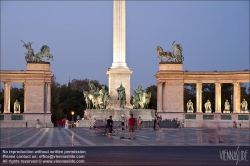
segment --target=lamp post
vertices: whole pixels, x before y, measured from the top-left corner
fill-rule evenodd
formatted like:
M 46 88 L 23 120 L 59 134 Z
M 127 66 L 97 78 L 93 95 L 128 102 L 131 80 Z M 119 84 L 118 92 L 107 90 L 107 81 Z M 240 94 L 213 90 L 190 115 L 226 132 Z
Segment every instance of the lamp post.
M 74 121 L 74 116 L 73 118 L 74 112 L 73 110 L 71 113 L 72 117 L 72 121 Z

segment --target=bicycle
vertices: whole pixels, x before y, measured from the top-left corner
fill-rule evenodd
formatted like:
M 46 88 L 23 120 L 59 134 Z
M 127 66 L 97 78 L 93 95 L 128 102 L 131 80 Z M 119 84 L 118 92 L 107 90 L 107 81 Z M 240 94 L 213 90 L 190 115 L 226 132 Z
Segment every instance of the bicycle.
M 99 136 L 99 135 L 103 135 L 103 136 L 108 134 L 108 127 L 104 126 L 100 126 L 102 127 L 97 127 L 95 130 L 95 134 Z M 116 136 L 119 132 L 118 129 L 114 128 L 112 130 L 112 136 Z

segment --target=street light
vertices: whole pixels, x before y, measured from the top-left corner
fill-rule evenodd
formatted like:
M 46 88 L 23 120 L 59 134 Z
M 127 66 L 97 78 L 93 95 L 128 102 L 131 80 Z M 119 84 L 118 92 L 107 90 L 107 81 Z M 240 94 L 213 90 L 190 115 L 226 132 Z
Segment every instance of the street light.
M 71 113 L 72 117 L 72 121 L 74 121 L 74 116 L 73 118 L 74 112 L 73 110 Z

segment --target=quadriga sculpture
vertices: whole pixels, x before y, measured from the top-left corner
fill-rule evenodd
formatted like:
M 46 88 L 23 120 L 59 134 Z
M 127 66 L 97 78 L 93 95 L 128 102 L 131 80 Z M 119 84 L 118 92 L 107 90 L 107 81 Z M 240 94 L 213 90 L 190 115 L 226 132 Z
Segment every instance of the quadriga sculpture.
M 166 58 L 168 62 L 168 60 L 173 60 L 175 58 L 173 54 L 171 53 L 173 52 L 166 51 L 168 52 L 164 52 L 162 48 L 163 47 L 157 46 L 156 51 L 158 53 L 158 57 L 157 57 L 161 63 L 162 61 L 163 63 L 163 58 Z
M 43 57 L 47 57 L 47 60 L 52 59 L 53 62 L 53 55 L 49 54 L 50 50 L 49 46 L 45 45 L 43 45 L 41 49 L 41 52 L 37 53 L 34 58 L 34 61 L 40 62 L 40 60 L 41 62 Z
M 20 40 L 24 43 L 23 47 L 24 46 L 28 52 L 26 53 L 24 54 L 26 54 L 25 59 L 26 61 L 35 62 L 41 62 L 43 57 L 47 57 L 47 60 L 52 59 L 53 62 L 53 55 L 52 55 L 48 52 L 50 52 L 50 50 L 49 46 L 45 45 L 43 45 L 39 53 L 35 54 L 34 53 L 33 49 L 32 49 L 31 45 L 33 42 L 32 43 L 30 42 L 29 41 L 27 45 L 24 41 Z
M 163 58 L 164 58 L 168 59 L 165 61 L 174 61 L 172 60 L 179 62 L 180 62 L 184 61 L 184 56 L 182 54 L 183 49 L 182 48 L 181 44 L 175 44 L 175 40 L 172 44 L 172 52 L 168 51 L 164 52 L 162 48 L 159 46 L 157 46 L 156 51 L 158 54 L 157 58 L 158 58 L 160 62 L 163 62 Z

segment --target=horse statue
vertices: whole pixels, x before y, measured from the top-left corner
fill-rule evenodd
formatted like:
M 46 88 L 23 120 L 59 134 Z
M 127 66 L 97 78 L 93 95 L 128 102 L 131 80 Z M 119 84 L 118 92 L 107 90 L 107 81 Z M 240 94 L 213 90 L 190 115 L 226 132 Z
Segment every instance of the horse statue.
M 87 106 L 87 109 L 90 109 L 91 107 L 91 101 L 88 96 L 89 92 L 87 91 L 83 91 L 84 97 L 85 97 L 85 101 Z
M 157 57 L 161 63 L 162 61 L 163 63 L 163 58 L 167 58 L 167 62 L 169 60 L 173 60 L 175 57 L 173 53 L 168 51 L 166 52 L 164 52 L 162 48 L 159 46 L 157 46 L 156 51 L 158 53 L 158 57 Z
M 143 90 L 140 85 L 138 88 L 139 89 L 133 90 L 133 108 L 136 109 L 144 109 L 148 108 L 148 104 L 150 103 L 151 93 L 152 92 L 147 92 L 147 90 Z M 138 94 L 139 92 L 139 96 Z
M 93 108 L 97 109 L 101 108 L 99 106 L 100 103 L 102 103 L 102 97 L 96 94 L 90 93 L 89 92 L 88 97 L 92 102 L 93 106 Z
M 111 99 L 109 94 L 105 93 L 103 98 L 102 96 L 97 94 L 90 93 L 89 92 L 88 97 L 92 102 L 93 106 L 93 108 L 98 109 L 106 109 L 106 108 L 109 104 Z
M 148 109 L 148 104 L 150 103 L 151 93 L 152 92 L 147 92 L 145 89 L 142 93 L 141 101 L 139 102 L 141 109 Z
M 43 45 L 41 49 L 41 52 L 37 53 L 34 57 L 34 61 L 41 62 L 43 57 L 47 57 L 48 59 L 46 60 L 52 59 L 53 62 L 53 55 L 49 54 L 50 50 L 49 46 L 45 45 Z
M 173 51 L 173 55 L 175 51 L 175 57 L 178 62 L 180 62 L 184 61 L 184 56 L 182 54 L 182 49 L 183 51 L 181 44 L 173 44 L 176 42 L 174 41 L 172 45 Z

